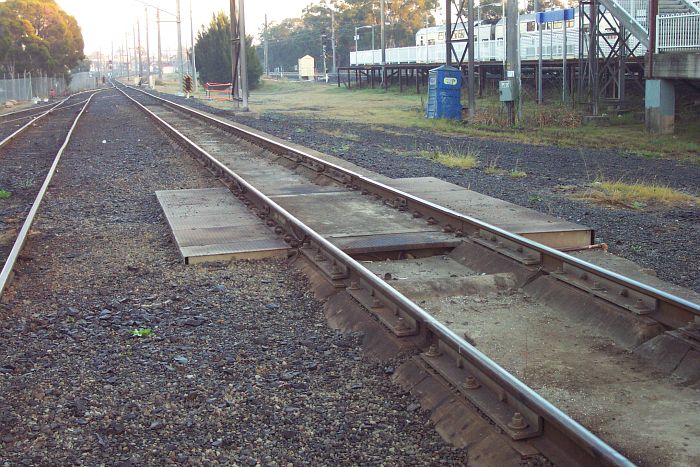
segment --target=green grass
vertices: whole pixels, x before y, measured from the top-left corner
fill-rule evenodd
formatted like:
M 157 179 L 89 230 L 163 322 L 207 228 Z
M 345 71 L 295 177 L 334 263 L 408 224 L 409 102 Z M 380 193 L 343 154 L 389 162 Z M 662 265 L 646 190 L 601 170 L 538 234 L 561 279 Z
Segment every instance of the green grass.
M 0 190 L 0 199 L 7 199 L 11 197 L 11 192 L 1 189 Z
M 509 174 L 511 178 L 519 179 L 520 178 L 525 178 L 527 175 L 527 173 L 523 171 L 515 169 L 514 169 Z
M 256 117 L 265 114 L 290 115 L 316 119 L 365 124 L 376 130 L 410 135 L 412 129 L 420 129 L 443 135 L 458 135 L 512 142 L 567 147 L 602 149 L 606 148 L 644 157 L 680 159 L 700 163 L 700 120 L 696 112 L 677 118 L 676 135 L 652 135 L 645 132 L 644 123 L 636 121 L 631 114 L 620 117 L 611 117 L 610 124 L 584 126 L 580 124 L 582 114 L 568 107 L 553 103 L 539 106 L 527 98 L 523 106 L 524 121 L 516 128 L 507 127 L 502 107 L 495 95 L 478 100 L 476 118 L 468 124 L 449 120 L 424 118 L 425 91 L 418 95 L 409 90 L 401 94 L 396 86 L 386 92 L 380 89 L 349 89 L 306 82 L 264 80 L 259 88 L 251 91 L 250 102 L 251 116 Z M 221 108 L 234 108 L 232 102 L 206 101 L 209 105 Z M 167 92 L 176 92 L 177 88 L 173 82 L 158 88 Z
M 700 205 L 700 198 L 690 195 L 660 184 L 638 182 L 630 183 L 601 180 L 594 182 L 582 197 L 601 204 L 617 205 L 634 209 L 642 209 L 650 205 L 674 206 L 691 204 Z
M 153 335 L 153 330 L 150 328 L 139 328 L 131 331 L 131 335 L 135 337 L 148 337 L 152 335 Z

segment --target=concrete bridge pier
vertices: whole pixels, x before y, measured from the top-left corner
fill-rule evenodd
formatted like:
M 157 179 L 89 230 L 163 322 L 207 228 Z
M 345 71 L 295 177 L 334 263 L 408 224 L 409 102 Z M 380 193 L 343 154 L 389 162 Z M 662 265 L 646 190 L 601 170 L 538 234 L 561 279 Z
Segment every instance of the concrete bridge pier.
M 645 82 L 645 121 L 647 131 L 660 134 L 672 134 L 674 130 L 675 100 L 675 92 L 673 80 L 661 79 L 647 79 Z

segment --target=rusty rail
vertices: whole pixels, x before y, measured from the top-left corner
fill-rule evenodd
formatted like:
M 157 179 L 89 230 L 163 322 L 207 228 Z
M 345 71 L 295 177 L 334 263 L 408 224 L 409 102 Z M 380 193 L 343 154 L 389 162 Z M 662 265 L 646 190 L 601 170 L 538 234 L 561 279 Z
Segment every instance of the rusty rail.
M 508 417 L 514 420 L 525 410 L 535 415 L 529 415 L 528 422 L 536 424 L 539 430 L 530 437 L 543 435 L 559 448 L 570 463 L 582 465 L 612 465 L 629 466 L 633 464 L 621 454 L 604 442 L 452 331 L 419 306 L 406 297 L 276 203 L 175 128 L 128 94 L 121 88 L 117 89 L 151 118 L 189 152 L 202 161 L 207 168 L 232 184 L 234 193 L 251 201 L 258 215 L 279 233 L 286 231 L 285 240 L 291 243 L 295 236 L 302 252 L 308 257 L 314 257 L 327 266 L 319 267 L 335 285 L 350 290 L 365 289 L 382 309 L 389 309 L 394 313 L 407 315 L 420 333 L 426 336 L 430 349 L 424 355 L 428 358 L 434 358 L 442 350 L 456 355 L 458 359 L 450 362 L 457 368 L 470 368 L 471 376 L 490 388 L 496 387 L 498 402 L 511 408 Z M 263 138 L 266 147 L 276 142 Z M 522 430 L 515 424 L 513 430 L 516 435 Z M 226 127 L 230 126 L 226 123 L 216 120 Z M 297 151 L 284 146 L 284 150 Z
M 33 223 L 41 203 L 59 163 L 62 155 L 69 142 L 73 132 L 80 118 L 85 111 L 95 93 L 88 98 L 73 122 L 62 145 L 57 153 L 45 179 L 25 220 L 16 239 L 5 263 L 0 273 L 0 298 L 8 284 L 9 284 L 14 266 L 25 243 L 30 229 Z M 1 148 L 9 138 L 13 138 L 20 134 L 23 129 L 28 125 L 36 121 L 34 118 L 26 125 L 5 140 L 0 145 Z M 38 118 L 45 116 L 56 108 L 67 99 L 65 99 Z

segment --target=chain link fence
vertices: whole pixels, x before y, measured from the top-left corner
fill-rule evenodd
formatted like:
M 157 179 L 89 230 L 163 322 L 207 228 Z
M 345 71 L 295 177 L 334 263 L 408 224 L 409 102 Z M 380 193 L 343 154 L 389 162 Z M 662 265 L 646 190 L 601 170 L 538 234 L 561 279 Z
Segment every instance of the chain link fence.
M 12 76 L 8 74 L 4 74 L 0 75 L 0 104 L 11 100 L 18 101 L 27 101 L 37 98 L 42 100 L 52 96 L 60 96 L 83 90 L 95 88 L 99 85 L 99 80 L 96 73 L 86 72 L 81 72 L 70 75 L 72 76 L 68 85 L 63 77 L 33 76 L 29 73 L 25 74 Z

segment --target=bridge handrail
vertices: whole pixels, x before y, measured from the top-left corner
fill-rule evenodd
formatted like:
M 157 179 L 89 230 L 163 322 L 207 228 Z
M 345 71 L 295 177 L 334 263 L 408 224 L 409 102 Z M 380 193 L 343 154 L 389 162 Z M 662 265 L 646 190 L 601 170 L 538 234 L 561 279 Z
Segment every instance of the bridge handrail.
M 672 16 L 657 16 L 656 21 L 657 41 L 656 39 L 657 48 L 656 52 L 677 50 L 700 49 L 700 13 L 692 13 Z

